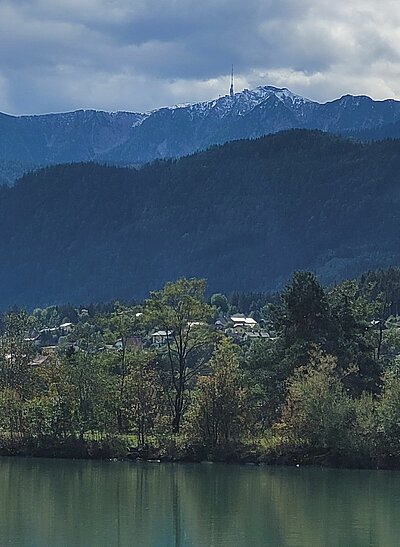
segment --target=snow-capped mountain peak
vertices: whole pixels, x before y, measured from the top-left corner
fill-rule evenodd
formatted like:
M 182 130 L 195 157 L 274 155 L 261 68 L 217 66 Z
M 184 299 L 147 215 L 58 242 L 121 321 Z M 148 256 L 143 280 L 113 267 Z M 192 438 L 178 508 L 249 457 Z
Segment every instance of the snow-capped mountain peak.
M 35 165 L 93 160 L 126 165 L 140 165 L 158 158 L 175 158 L 233 140 L 254 138 L 284 130 L 297 128 L 314 129 L 336 133 L 352 134 L 361 131 L 369 131 L 367 138 L 371 138 L 371 132 L 378 128 L 380 136 L 400 136 L 400 102 L 395 100 L 375 101 L 368 97 L 347 95 L 333 101 L 323 103 L 315 102 L 294 93 L 287 88 L 264 85 L 207 101 L 161 108 L 146 113 L 132 112 L 108 112 L 87 110 L 36 116 L 16 116 L 0 115 L 0 176 L 2 162 L 16 162 L 20 167 L 14 171 L 19 174 L 25 164 L 29 170 Z
M 262 89 L 263 91 L 274 95 L 286 104 L 288 102 L 293 105 L 306 104 L 310 104 L 314 102 L 309 99 L 291 92 L 288 88 L 278 88 L 271 86 L 260 86 L 256 89 Z
M 155 114 L 159 111 L 167 110 L 172 111 L 186 109 L 191 113 L 191 117 L 204 117 L 211 113 L 220 118 L 223 118 L 231 113 L 240 116 L 245 115 L 253 109 L 273 96 L 285 105 L 291 108 L 295 108 L 307 104 L 312 104 L 313 102 L 306 98 L 295 94 L 286 88 L 280 88 L 268 85 L 266 86 L 259 86 L 254 89 L 245 89 L 231 96 L 227 94 L 211 100 L 194 103 L 189 103 L 179 104 L 169 107 L 154 110 L 150 113 Z

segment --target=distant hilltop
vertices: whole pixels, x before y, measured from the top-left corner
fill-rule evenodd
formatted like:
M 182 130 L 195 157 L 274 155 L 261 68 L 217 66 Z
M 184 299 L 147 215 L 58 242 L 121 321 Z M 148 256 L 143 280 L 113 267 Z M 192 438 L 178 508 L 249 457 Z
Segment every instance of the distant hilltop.
M 0 114 L 0 183 L 11 184 L 25 172 L 42 166 L 70 162 L 95 161 L 118 165 L 137 166 L 161 158 L 177 158 L 220 144 L 239 139 L 250 139 L 293 128 L 316 129 L 340 134 L 362 140 L 376 140 L 400 137 L 400 101 L 391 100 L 375 101 L 366 96 L 345 95 L 339 99 L 322 104 L 297 95 L 287 89 L 270 86 L 260 86 L 255 89 L 230 94 L 211 101 L 162 108 L 145 113 L 129 112 L 108 112 L 93 110 L 81 110 L 65 113 L 28 116 L 15 116 Z

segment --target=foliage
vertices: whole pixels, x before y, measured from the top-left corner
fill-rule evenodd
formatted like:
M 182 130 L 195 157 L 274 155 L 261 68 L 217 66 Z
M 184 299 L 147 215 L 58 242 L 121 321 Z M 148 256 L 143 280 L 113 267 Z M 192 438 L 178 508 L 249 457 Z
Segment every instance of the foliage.
M 378 420 L 380 433 L 381 451 L 388 456 L 396 458 L 400 458 L 400 372 L 397 366 L 390 368 L 384 373 L 382 394 L 379 400 L 378 410 Z
M 210 301 L 211 305 L 215 307 L 218 311 L 225 314 L 229 311 L 229 307 L 228 298 L 224 295 L 220 293 L 216 293 L 211 296 L 211 297 Z
M 28 315 L 25 311 L 13 311 L 3 315 L 2 320 L 2 331 L 0 339 L 0 386 L 6 388 L 10 388 L 20 395 L 23 399 L 27 396 L 30 389 L 32 380 L 30 362 L 35 353 L 35 349 L 32 345 L 26 338 L 27 334 L 34 325 L 33 318 Z
M 245 372 L 249 388 L 249 395 L 253 403 L 254 418 L 258 428 L 262 431 L 266 431 L 272 424 L 278 420 L 286 397 L 286 383 L 293 370 L 291 360 L 286 357 L 280 340 L 269 340 L 263 341 L 257 341 L 252 344 L 248 350 L 242 365 Z
M 115 419 L 116 411 L 115 407 L 116 397 L 115 383 L 107 372 L 107 363 L 100 359 L 94 359 L 90 354 L 79 351 L 69 358 L 68 367 L 68 377 L 69 383 L 73 391 L 74 407 L 74 418 L 79 427 L 79 433 L 82 438 L 85 433 L 92 431 L 111 432 L 115 429 Z
M 383 454 L 381 440 L 382 442 L 381 428 L 379 416 L 380 408 L 379 403 L 372 394 L 364 392 L 360 397 L 353 402 L 354 408 L 354 422 L 348 436 L 348 443 L 347 451 L 353 460 L 357 462 L 378 462 L 381 455 Z
M 210 448 L 226 446 L 235 441 L 240 440 L 249 425 L 248 417 L 248 396 L 247 391 L 244 387 L 244 381 L 234 347 L 227 339 L 222 339 L 218 344 L 210 364 L 211 374 L 199 377 L 188 414 L 188 430 L 192 440 Z
M 165 332 L 167 344 L 166 354 L 169 370 L 168 378 L 173 431 L 178 433 L 186 406 L 187 391 L 193 378 L 205 364 L 204 351 L 211 342 L 210 331 L 206 324 L 214 315 L 213 308 L 204 301 L 205 285 L 205 280 L 183 278 L 173 283 L 167 283 L 162 290 L 152 292 L 145 305 L 145 319 L 148 323 Z
M 283 420 L 288 435 L 295 443 L 309 447 L 314 450 L 329 450 L 338 451 L 347 446 L 349 426 L 352 422 L 353 407 L 351 399 L 345 392 L 340 378 L 337 374 L 337 363 L 333 357 L 314 350 L 311 355 L 307 368 L 298 368 L 289 383 L 287 400 L 283 414 Z
M 0 392 L 0 427 L 2 432 L 6 434 L 9 433 L 12 438 L 22 430 L 22 413 L 23 403 L 19 394 L 16 390 L 8 387 L 5 387 Z
M 347 281 L 325 288 L 311 272 L 296 272 L 280 294 L 263 298 L 249 295 L 242 299 L 261 323 L 252 330 L 265 334 L 255 341 L 230 338 L 229 329 L 224 333 L 214 330 L 213 323 L 217 315 L 226 322 L 240 299 L 217 294 L 212 300 L 217 307 L 206 302 L 204 280 L 182 278 L 152 293 L 142 306 L 118 303 L 75 308 L 71 306 L 35 310 L 32 315 L 17 309 L 5 313 L 0 319 L 0 445 L 11 452 L 26 449 L 28 453 L 67 453 L 70 446 L 79 455 L 97 456 L 130 452 L 131 457 L 158 457 L 198 459 L 204 457 L 238 460 L 291 461 L 300 457 L 306 461 L 339 462 L 361 466 L 400 466 L 400 367 L 399 317 L 392 314 L 397 292 L 397 272 L 372 273 L 358 281 Z M 42 348 L 34 334 L 53 325 L 57 347 Z M 60 336 L 59 322 L 73 317 L 75 321 L 72 332 Z M 164 343 L 153 344 L 153 332 L 164 330 Z
M 124 411 L 127 417 L 129 425 L 129 430 L 136 432 L 137 442 L 138 446 L 142 448 L 146 446 L 148 436 L 154 432 L 157 420 L 163 410 L 163 392 L 159 377 L 152 362 L 152 354 L 141 352 L 134 355 L 135 359 L 129 363 L 129 373 L 126 378 L 126 388 L 124 394 Z

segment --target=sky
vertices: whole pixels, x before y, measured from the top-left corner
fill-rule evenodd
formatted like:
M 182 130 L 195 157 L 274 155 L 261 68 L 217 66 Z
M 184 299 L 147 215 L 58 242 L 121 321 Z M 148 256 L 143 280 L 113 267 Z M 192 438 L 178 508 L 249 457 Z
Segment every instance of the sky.
M 395 0 L 258 0 L 0 0 L 0 111 L 15 114 L 28 114 L 65 111 L 83 108 L 114 110 L 145 111 L 167 105 L 211 99 L 228 93 L 231 64 L 235 65 L 235 90 L 263 85 L 286 87 L 298 94 L 323 102 L 348 93 L 369 95 L 376 99 L 391 98 L 400 99 L 400 3 Z

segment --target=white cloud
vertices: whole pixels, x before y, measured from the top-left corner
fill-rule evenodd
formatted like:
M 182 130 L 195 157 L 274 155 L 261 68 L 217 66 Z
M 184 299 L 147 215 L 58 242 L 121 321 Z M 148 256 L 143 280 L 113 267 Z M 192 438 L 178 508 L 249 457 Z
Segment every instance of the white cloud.
M 208 99 L 228 92 L 230 62 L 235 62 L 238 88 L 265 84 L 282 85 L 317 100 L 329 100 L 345 93 L 368 94 L 376 98 L 400 97 L 400 50 L 400 7 L 396 0 L 385 0 L 379 4 L 373 0 L 246 0 L 116 0 L 0 0 L 0 110 L 21 113 L 56 111 L 85 107 L 112 109 L 146 110 L 173 103 Z

